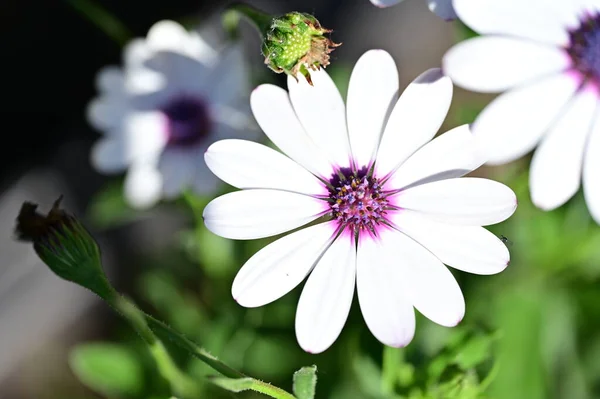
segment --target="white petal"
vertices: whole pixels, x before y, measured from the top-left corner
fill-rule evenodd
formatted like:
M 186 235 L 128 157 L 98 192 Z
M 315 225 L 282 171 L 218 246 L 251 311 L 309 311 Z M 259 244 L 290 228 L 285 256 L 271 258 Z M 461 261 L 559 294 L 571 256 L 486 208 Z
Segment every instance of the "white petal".
M 120 140 L 113 138 L 102 138 L 93 145 L 91 153 L 91 163 L 94 168 L 102 173 L 118 173 L 126 169 L 129 164 L 129 160 L 124 152 L 124 148 Z
M 204 209 L 203 216 L 207 228 L 216 234 L 226 238 L 235 239 L 253 239 L 267 237 L 285 232 L 309 223 L 328 211 L 328 206 L 326 202 L 309 196 L 278 190 L 254 189 L 256 190 L 245 190 L 229 193 L 219 197 L 210 202 Z
M 378 340 L 386 345 L 394 347 L 404 347 L 412 341 L 415 330 L 415 316 L 413 307 L 403 290 L 399 289 L 403 277 L 397 263 L 402 261 L 395 257 L 395 250 L 377 238 L 368 238 L 360 241 L 357 253 L 357 292 L 361 311 L 369 329 Z
M 116 129 L 122 122 L 129 110 L 129 102 L 125 96 L 113 95 L 109 96 L 103 95 L 92 100 L 88 105 L 86 109 L 86 116 L 89 123 L 95 128 L 102 131 L 106 131 Z
M 517 200 L 513 191 L 508 187 L 502 184 L 488 179 L 467 177 L 442 180 L 413 187 L 401 192 L 396 197 L 391 197 L 393 204 L 400 208 L 408 209 L 420 212 L 424 215 L 440 222 L 462 225 L 479 226 L 498 223 L 506 219 L 514 213 L 517 205 Z
M 600 137 L 600 115 L 596 115 L 594 123 L 586 149 L 583 167 L 583 181 L 585 200 L 590 213 L 596 222 L 600 225 Z
M 165 77 L 166 86 L 165 90 L 188 93 L 204 93 L 209 91 L 208 89 L 213 83 L 209 77 L 210 70 L 208 67 L 189 55 L 171 51 L 161 51 L 156 53 L 144 63 L 144 67 L 152 71 L 157 72 Z M 136 82 L 138 86 L 142 87 L 147 90 L 154 85 L 159 88 L 162 83 L 155 78 L 145 73 L 143 83 L 148 86 L 146 88 L 140 81 Z
M 375 6 L 383 8 L 384 7 L 388 7 L 399 3 L 403 1 L 404 0 L 371 0 L 371 1 Z
M 134 96 L 155 96 L 154 103 L 149 106 L 158 108 L 163 105 L 161 103 L 168 100 L 172 93 L 164 94 L 163 92 L 169 89 L 170 77 L 158 71 L 145 66 L 128 68 L 126 76 L 125 85 L 126 94 L 129 96 L 129 101 L 134 103 L 139 99 Z M 145 61 L 153 64 L 152 57 Z
M 213 68 L 211 77 L 214 81 L 210 88 L 207 89 L 211 96 L 211 102 L 222 107 L 236 107 L 242 100 L 245 105 L 248 103 L 250 91 L 249 82 L 249 69 L 244 56 L 243 48 L 240 42 L 223 50 L 219 55 L 218 64 Z
M 457 15 L 454 9 L 452 4 L 452 0 L 427 0 L 428 6 L 430 10 L 440 17 L 448 21 L 451 20 L 456 19 Z
M 401 277 L 398 287 L 418 311 L 431 320 L 441 325 L 449 327 L 455 326 L 464 318 L 465 304 L 461 290 L 451 272 L 429 251 L 412 239 L 402 233 L 392 230 L 384 230 L 381 236 L 381 244 L 389 248 L 389 254 L 393 256 L 389 261 L 394 261 Z
M 246 307 L 258 307 L 273 302 L 288 293 L 299 284 L 308 274 L 333 239 L 335 230 L 334 222 L 328 222 L 305 228 L 281 238 L 261 249 L 247 261 L 236 275 L 232 288 L 232 295 L 239 304 Z
M 332 167 L 314 143 L 306 134 L 293 109 L 287 92 L 279 87 L 268 84 L 259 85 L 252 93 L 250 100 L 253 113 L 259 125 L 272 142 L 284 153 L 316 175 L 329 178 L 333 171 Z
M 502 271 L 509 265 L 510 255 L 506 245 L 496 236 L 481 226 L 462 226 L 439 223 L 413 211 L 407 210 L 392 213 L 388 216 L 390 221 L 401 231 L 428 249 L 444 263 L 456 269 L 471 273 L 483 275 L 495 274 Z
M 121 131 L 115 132 L 100 140 L 92 149 L 91 160 L 93 166 L 100 171 L 106 173 L 112 173 L 121 170 L 131 163 L 156 159 L 164 147 L 167 141 L 164 117 L 160 112 L 131 113 L 125 121 Z
M 351 74 L 348 91 L 347 108 L 347 116 L 350 144 L 354 160 L 358 167 L 366 166 L 374 159 L 380 138 L 387 119 L 397 98 L 399 87 L 399 79 L 395 63 L 390 54 L 383 50 L 369 50 L 357 62 Z
M 169 147 L 164 150 L 160 157 L 159 169 L 163 177 L 163 193 L 165 198 L 172 199 L 178 196 L 187 188 L 191 185 L 195 174 L 196 164 L 196 159 L 201 159 L 202 153 L 194 149 L 180 148 L 175 148 Z
M 155 165 L 144 163 L 132 165 L 127 174 L 124 183 L 124 195 L 127 201 L 132 207 L 140 209 L 146 209 L 151 207 L 159 201 L 161 194 L 162 182 L 162 178 Z
M 376 171 L 378 176 L 384 176 L 393 171 L 418 149 L 433 138 L 445 119 L 451 102 L 453 89 L 451 80 L 441 74 L 441 70 L 436 68 L 428 70 L 415 79 L 404 91 L 395 105 L 391 114 L 380 143 L 376 161 Z
M 520 0 L 454 0 L 453 5 L 460 19 L 471 28 L 481 34 L 497 34 L 522 37 L 561 46 L 569 43 L 569 35 L 566 23 L 572 21 L 575 12 L 570 5 L 570 0 L 561 1 L 531 0 L 524 2 Z
M 264 188 L 277 189 L 302 193 L 312 195 L 322 194 L 327 196 L 327 190 L 322 183 L 305 169 L 282 154 L 264 145 L 244 140 L 221 140 L 211 145 L 204 155 L 207 166 L 220 178 L 227 183 L 235 187 L 244 189 L 253 188 Z
M 488 36 L 486 37 L 479 37 L 459 43 L 453 47 L 444 55 L 443 62 L 444 71 L 450 76 L 455 84 L 469 90 L 480 92 L 500 92 L 523 84 L 531 80 L 568 69 L 572 63 L 571 59 L 564 49 L 556 47 L 511 37 L 497 36 Z
M 344 235 L 335 240 L 318 262 L 303 289 L 298 305 L 296 316 L 296 335 L 300 346 L 309 353 L 320 353 L 326 350 L 338 337 L 346 321 L 351 305 L 354 293 L 356 264 L 356 251 L 354 240 Z
M 116 66 L 106 66 L 99 70 L 96 76 L 95 84 L 98 91 L 109 94 L 118 94 L 123 92 L 124 83 L 124 79 L 123 72 L 121 68 Z
M 588 87 L 577 94 L 562 115 L 548 133 L 535 152 L 532 160 L 530 174 L 530 183 L 532 202 L 538 207 L 544 210 L 552 210 L 562 205 L 572 197 L 579 190 L 584 152 L 587 138 L 591 128 L 598 99 L 598 95 L 595 88 Z
M 217 58 L 217 54 L 214 49 L 203 40 L 197 32 L 189 32 L 183 27 L 176 22 L 168 20 L 164 20 L 156 23 L 151 27 L 147 35 L 147 45 L 153 52 L 167 51 L 179 53 L 193 58 L 206 65 L 210 65 L 215 62 Z
M 145 61 L 151 56 L 152 52 L 147 43 L 145 39 L 141 38 L 135 38 L 130 41 L 124 46 L 123 51 L 123 63 L 126 68 L 136 68 L 142 66 Z
M 559 74 L 527 86 L 504 93 L 487 106 L 478 116 L 471 128 L 478 140 L 484 155 L 488 160 L 488 164 L 502 164 L 515 160 L 532 150 L 563 107 L 573 95 L 580 83 L 576 78 L 567 74 Z
M 311 72 L 312 86 L 304 79 L 296 79 L 290 76 L 287 78 L 290 99 L 295 111 L 307 134 L 322 151 L 326 154 L 333 163 L 339 166 L 348 166 L 351 158 L 347 132 L 345 106 L 342 98 L 336 86 L 325 70 Z
M 468 125 L 463 125 L 439 136 L 424 146 L 409 158 L 390 178 L 385 184 L 386 190 L 395 190 L 438 180 L 460 177 L 472 171 L 482 165 L 485 160 L 479 152 L 476 140 L 470 130 Z

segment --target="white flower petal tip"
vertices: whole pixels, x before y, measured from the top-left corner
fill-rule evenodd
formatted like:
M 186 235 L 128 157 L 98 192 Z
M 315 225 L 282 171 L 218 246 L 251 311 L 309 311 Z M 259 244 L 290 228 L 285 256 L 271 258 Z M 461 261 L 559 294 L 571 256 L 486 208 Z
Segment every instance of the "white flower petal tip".
M 335 228 L 328 223 L 323 223 L 318 225 L 312 226 L 286 236 L 264 247 L 249 259 L 240 270 L 234 280 L 232 287 L 232 295 L 235 301 L 242 306 L 250 308 L 262 306 L 272 302 L 286 294 L 298 285 L 312 269 L 315 263 L 331 242 Z
M 531 197 L 534 204 L 542 210 L 552 210 L 564 204 L 579 190 L 586 146 L 593 126 L 598 100 L 596 89 L 586 88 L 578 92 L 549 131 L 535 152 L 531 163 L 530 178 Z M 556 162 L 556 158 L 560 155 L 560 162 Z
M 251 239 L 262 238 L 280 234 L 304 225 L 318 218 L 328 210 L 326 202 L 309 196 L 283 191 L 267 189 L 253 189 L 234 192 L 223 195 L 211 201 L 205 208 L 203 212 L 203 217 L 206 227 L 215 234 L 229 239 Z
M 479 92 L 490 93 L 500 92 L 551 74 L 565 71 L 572 66 L 572 60 L 564 49 L 512 37 L 496 36 L 481 36 L 460 43 L 451 48 L 443 57 L 443 69 L 452 79 L 455 84 L 466 89 Z
M 139 165 L 133 165 L 127 173 L 124 184 L 124 196 L 128 203 L 134 208 L 142 210 L 150 208 L 160 201 L 162 185 L 162 176 L 153 165 L 141 164 Z
M 419 212 L 439 222 L 468 226 L 485 226 L 499 223 L 510 217 L 515 211 L 518 205 L 515 193 L 507 186 L 498 182 L 482 178 L 465 177 L 441 180 L 413 187 L 401 192 L 394 200 L 396 206 L 402 209 L 407 209 Z
M 315 354 L 323 352 L 330 347 L 340 334 L 348 316 L 354 295 L 356 270 L 356 250 L 353 240 L 339 237 L 329 248 L 319 260 L 303 289 L 298 305 L 295 324 L 296 328 L 296 337 L 301 348 L 309 353 Z
M 378 175 L 385 176 L 392 172 L 417 150 L 433 138 L 441 126 L 446 116 L 451 103 L 453 88 L 451 80 L 443 75 L 439 67 L 425 72 L 415 79 L 404 91 L 394 106 L 385 128 L 377 154 L 376 170 Z
M 360 167 L 368 165 L 373 162 L 384 128 L 398 96 L 399 86 L 399 77 L 395 62 L 391 55 L 384 50 L 377 49 L 367 51 L 358 60 L 351 74 L 348 88 L 347 111 L 347 120 L 350 145 L 354 162 Z
M 396 256 L 392 247 L 393 243 L 387 243 L 383 240 L 375 239 L 376 240 L 367 239 L 359 243 L 357 262 L 357 291 L 360 308 L 368 328 L 379 341 L 391 347 L 404 347 L 412 341 L 415 333 L 415 313 L 412 304 L 400 287 L 401 276 Z
M 452 0 L 427 0 L 428 6 L 429 9 L 438 16 L 448 22 L 452 21 L 458 18 L 458 17 L 452 3 Z
M 229 139 L 213 143 L 205 152 L 204 159 L 209 169 L 222 180 L 235 187 L 244 189 L 263 188 L 276 189 L 301 193 L 309 195 L 328 195 L 322 183 L 305 169 L 282 154 L 264 145 L 245 140 Z
M 510 261 L 510 253 L 505 243 L 492 233 L 480 226 L 460 226 L 437 222 L 417 212 L 406 210 L 392 214 L 391 221 L 397 229 L 409 236 L 426 248 L 445 264 L 456 269 L 466 272 L 481 275 L 492 275 L 502 272 L 508 265 Z
M 461 177 L 481 166 L 486 160 L 477 144 L 477 140 L 468 125 L 462 125 L 440 135 L 422 147 L 406 160 L 395 173 L 391 175 L 386 185 L 395 189 L 404 189 L 440 180 Z
M 370 0 L 373 5 L 380 8 L 384 8 L 392 6 L 398 4 L 404 0 Z

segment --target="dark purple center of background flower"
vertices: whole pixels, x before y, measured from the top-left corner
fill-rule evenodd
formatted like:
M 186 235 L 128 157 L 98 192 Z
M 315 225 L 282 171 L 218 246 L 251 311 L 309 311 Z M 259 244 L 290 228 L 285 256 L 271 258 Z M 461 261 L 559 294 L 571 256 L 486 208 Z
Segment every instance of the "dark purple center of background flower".
M 168 102 L 161 110 L 167 116 L 168 132 L 168 145 L 182 147 L 195 145 L 208 135 L 212 124 L 208 108 L 205 102 L 198 98 L 190 96 L 180 96 Z
M 577 29 L 570 31 L 570 44 L 567 50 L 573 61 L 575 69 L 582 73 L 587 77 L 594 80 L 600 84 L 600 14 L 592 14 L 582 19 L 581 24 Z
M 374 233 L 377 226 L 385 221 L 386 208 L 388 204 L 385 193 L 383 193 L 379 180 L 368 174 L 366 167 L 356 172 L 349 168 L 341 168 L 337 175 L 333 175 L 329 182 L 331 185 L 329 198 L 332 216 L 337 219 L 341 228 L 346 228 L 355 233 L 358 233 L 363 230 L 367 230 Z

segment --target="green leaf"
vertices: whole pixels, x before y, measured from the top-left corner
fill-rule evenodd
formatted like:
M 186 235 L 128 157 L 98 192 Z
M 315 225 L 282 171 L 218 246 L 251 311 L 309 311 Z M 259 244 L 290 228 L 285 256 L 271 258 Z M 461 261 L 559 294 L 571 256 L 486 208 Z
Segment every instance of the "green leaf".
M 299 399 L 314 399 L 316 392 L 316 388 L 317 378 L 316 373 L 317 369 L 316 365 L 304 367 L 294 373 L 293 378 L 293 391 L 295 396 Z
M 463 345 L 458 351 L 454 360 L 459 367 L 463 370 L 468 370 L 473 368 L 484 361 L 490 356 L 492 339 L 489 336 L 479 335 L 472 338 Z
M 107 343 L 88 343 L 76 347 L 70 352 L 69 364 L 74 374 L 78 377 L 80 381 L 91 389 L 106 396 L 116 396 L 123 395 L 134 396 L 139 395 L 144 386 L 143 371 L 133 352 L 123 346 Z
M 222 388 L 231 392 L 236 392 L 236 393 L 250 390 L 262 393 L 273 398 L 282 399 L 296 399 L 294 396 L 279 388 L 264 382 L 249 377 L 233 379 L 234 378 L 218 377 L 214 377 L 209 380 L 214 384 Z

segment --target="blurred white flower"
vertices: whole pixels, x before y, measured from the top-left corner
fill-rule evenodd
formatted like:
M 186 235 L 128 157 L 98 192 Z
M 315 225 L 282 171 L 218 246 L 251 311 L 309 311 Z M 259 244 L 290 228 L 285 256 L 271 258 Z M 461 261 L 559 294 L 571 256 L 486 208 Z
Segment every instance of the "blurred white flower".
M 456 12 L 455 12 L 452 4 L 452 0 L 426 0 L 430 10 L 440 17 L 446 20 L 452 20 L 457 18 Z M 378 7 L 388 7 L 397 4 L 405 0 L 371 0 L 372 3 Z
M 360 306 L 368 327 L 381 342 L 396 347 L 407 345 L 413 337 L 415 326 L 414 307 L 431 320 L 445 326 L 454 326 L 464 317 L 465 305 L 461 291 L 451 272 L 442 263 L 475 274 L 493 274 L 502 271 L 509 262 L 508 250 L 501 240 L 481 226 L 498 223 L 509 217 L 516 208 L 516 197 L 508 187 L 487 179 L 459 178 L 484 163 L 475 151 L 473 138 L 466 124 L 430 141 L 443 122 L 451 102 L 452 82 L 437 69 L 429 70 L 416 79 L 398 99 L 399 82 L 395 63 L 387 52 L 373 49 L 361 57 L 351 75 L 346 106 L 331 78 L 323 70 L 313 73 L 314 88 L 302 80 L 288 79 L 289 92 L 269 84 L 259 86 L 251 95 L 251 107 L 257 121 L 266 134 L 287 156 L 260 144 L 242 140 L 225 140 L 214 143 L 205 154 L 207 166 L 224 181 L 243 190 L 217 197 L 204 210 L 205 225 L 216 234 L 231 239 L 254 239 L 271 236 L 292 230 L 325 216 L 328 220 L 289 234 L 260 250 L 241 269 L 233 282 L 232 293 L 238 303 L 247 307 L 263 306 L 285 295 L 311 273 L 301 295 L 296 316 L 296 333 L 301 348 L 313 353 L 322 352 L 333 343 L 341 331 L 350 309 L 356 282 Z
M 213 49 L 195 32 L 189 32 L 174 21 L 160 21 L 151 27 L 145 39 L 135 39 L 124 48 L 123 67 L 110 66 L 103 68 L 97 75 L 98 96 L 88 105 L 88 121 L 105 135 L 93 146 L 91 160 L 94 167 L 104 173 L 118 173 L 128 169 L 125 181 L 125 197 L 131 205 L 140 208 L 152 206 L 162 197 L 171 198 L 177 196 L 183 189 L 190 188 L 199 193 L 213 193 L 220 183 L 204 165 L 203 154 L 207 147 L 217 139 L 248 136 L 250 121 L 247 103 L 249 91 L 248 80 L 241 47 L 233 46 L 219 52 Z
M 592 216 L 600 224 L 600 114 L 598 114 L 600 73 L 600 0 L 455 0 L 454 4 L 461 21 L 484 36 L 468 40 L 453 47 L 444 57 L 443 68 L 456 84 L 470 90 L 481 92 L 506 92 L 489 104 L 477 118 L 472 128 L 492 165 L 507 163 L 527 154 L 539 143 L 539 148 L 534 152 L 530 173 L 530 187 L 532 200 L 537 207 L 548 211 L 561 206 L 577 192 L 583 175 L 584 194 Z

